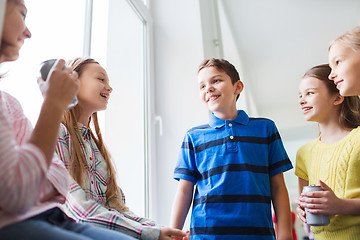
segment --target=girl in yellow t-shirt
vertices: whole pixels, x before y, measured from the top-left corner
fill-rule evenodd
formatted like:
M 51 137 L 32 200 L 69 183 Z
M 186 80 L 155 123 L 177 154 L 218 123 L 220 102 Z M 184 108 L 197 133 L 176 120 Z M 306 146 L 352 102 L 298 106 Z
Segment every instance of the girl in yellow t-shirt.
M 359 97 L 342 97 L 333 81 L 329 81 L 328 77 L 331 71 L 328 64 L 313 67 L 304 75 L 300 83 L 299 90 L 300 97 L 299 101 L 306 121 L 318 122 L 320 130 L 320 137 L 302 146 L 297 153 L 295 174 L 298 175 L 300 196 L 297 200 L 298 206 L 297 210 L 299 218 L 306 223 L 305 207 L 312 213 L 318 213 L 330 215 L 330 225 L 311 228 L 316 240 L 329 239 L 345 240 L 359 239 L 360 233 L 360 179 L 359 175 L 360 167 L 360 102 Z M 324 191 L 307 193 L 301 193 L 303 187 L 312 184 L 320 185 Z

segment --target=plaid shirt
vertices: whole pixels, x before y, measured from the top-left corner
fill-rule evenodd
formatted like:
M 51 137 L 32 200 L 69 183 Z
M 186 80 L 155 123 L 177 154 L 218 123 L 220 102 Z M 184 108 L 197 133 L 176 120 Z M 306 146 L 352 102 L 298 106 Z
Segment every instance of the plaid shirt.
M 87 178 L 84 179 L 84 186 L 82 189 L 72 178 L 70 184 L 70 188 L 66 203 L 63 208 L 67 215 L 77 220 L 77 222 L 90 224 L 122 232 L 138 239 L 149 239 L 153 240 L 158 239 L 160 232 L 160 226 L 156 225 L 154 221 L 145 218 L 139 217 L 129 210 L 125 211 L 119 211 L 113 207 L 106 205 L 106 193 L 108 174 L 108 168 L 104 159 L 91 136 L 89 128 L 84 125 L 79 123 L 79 129 L 82 135 L 84 142 L 81 146 L 87 160 L 88 168 Z M 72 141 L 70 138 L 69 133 L 65 126 L 61 124 L 56 152 L 67 168 L 69 167 L 70 157 L 72 150 Z M 126 198 L 120 188 L 124 203 Z

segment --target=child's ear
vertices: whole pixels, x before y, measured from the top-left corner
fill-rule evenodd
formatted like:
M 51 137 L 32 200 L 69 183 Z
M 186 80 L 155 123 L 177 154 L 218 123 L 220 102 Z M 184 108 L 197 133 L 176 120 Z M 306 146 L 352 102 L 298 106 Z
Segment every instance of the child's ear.
M 339 94 L 337 94 L 336 98 L 334 100 L 334 105 L 338 105 L 342 104 L 344 100 L 344 96 L 343 96 Z
M 244 89 L 244 85 L 242 81 L 239 80 L 234 84 L 235 88 L 235 95 L 236 95 L 240 94 L 243 90 Z

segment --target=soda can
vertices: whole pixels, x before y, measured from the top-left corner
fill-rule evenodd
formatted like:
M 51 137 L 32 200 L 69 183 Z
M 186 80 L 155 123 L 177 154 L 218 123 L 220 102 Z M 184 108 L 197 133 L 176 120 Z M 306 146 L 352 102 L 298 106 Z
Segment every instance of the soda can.
M 309 213 L 307 209 L 308 208 L 305 208 L 307 224 L 311 225 L 312 226 L 324 226 L 329 224 L 330 223 L 330 219 L 328 215 L 323 214 L 319 214 Z M 304 185 L 302 193 L 318 191 L 323 191 L 323 189 L 319 186 L 311 185 L 309 186 L 305 186 Z
M 50 59 L 41 63 L 40 70 L 40 74 L 43 80 L 46 81 L 49 73 L 53 65 L 56 63 L 57 59 Z M 78 100 L 76 96 L 75 96 L 72 102 L 68 105 L 67 109 L 70 109 L 76 106 L 78 102 Z

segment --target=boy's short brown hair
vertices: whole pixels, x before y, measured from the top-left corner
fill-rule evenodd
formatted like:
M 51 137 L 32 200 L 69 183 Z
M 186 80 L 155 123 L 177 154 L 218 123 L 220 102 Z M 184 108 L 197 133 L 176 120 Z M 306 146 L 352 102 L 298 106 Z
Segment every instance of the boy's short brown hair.
M 240 79 L 238 71 L 236 69 L 231 63 L 224 59 L 220 59 L 213 58 L 209 59 L 206 59 L 202 61 L 198 68 L 198 73 L 203 69 L 209 67 L 214 67 L 221 71 L 225 72 L 231 79 L 233 85 Z M 236 99 L 236 100 L 239 98 L 240 94 L 239 94 Z

